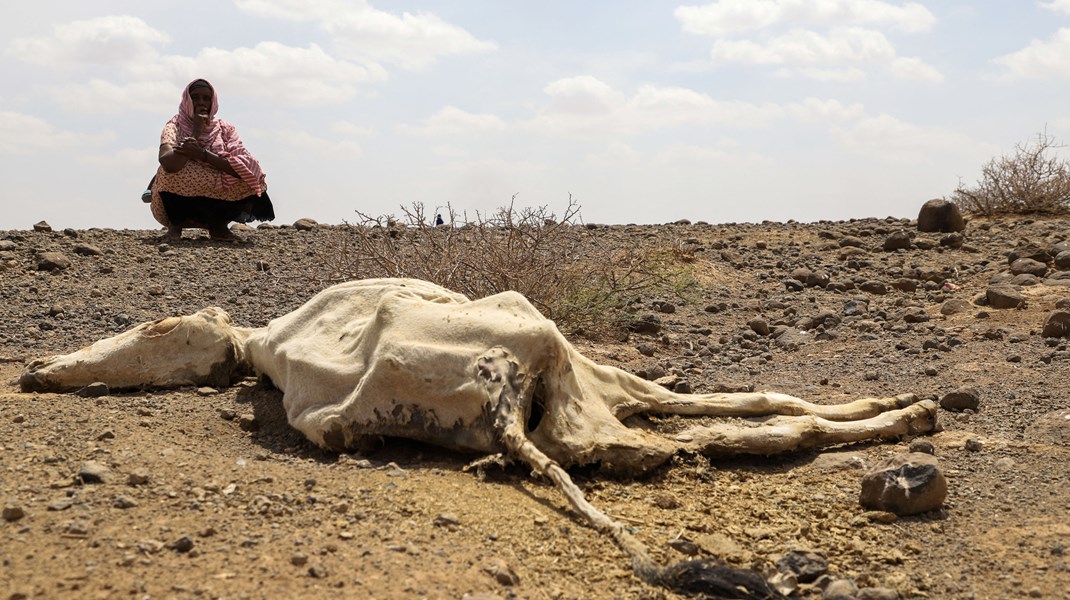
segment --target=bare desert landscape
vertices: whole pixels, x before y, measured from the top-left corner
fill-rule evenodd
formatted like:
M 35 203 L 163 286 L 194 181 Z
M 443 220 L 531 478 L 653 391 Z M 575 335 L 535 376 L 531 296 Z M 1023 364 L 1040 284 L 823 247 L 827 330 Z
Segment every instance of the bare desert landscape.
M 693 286 L 677 294 L 639 295 L 631 305 L 636 328 L 568 337 L 585 356 L 681 391 L 771 390 L 826 404 L 909 393 L 939 401 L 940 432 L 914 438 L 755 457 L 677 456 L 649 476 L 620 479 L 589 468 L 570 472 L 591 503 L 630 528 L 662 564 L 703 556 L 771 575 L 788 562 L 806 572 L 790 592 L 797 598 L 916 599 L 1070 598 L 1070 220 L 1020 217 L 972 220 L 961 233 L 919 233 L 913 220 L 891 218 L 809 223 L 614 225 L 576 226 L 593 243 L 634 248 L 672 244 Z M 231 387 L 125 390 L 90 388 L 67 394 L 21 392 L 18 378 L 31 359 L 69 352 L 143 322 L 217 305 L 241 325 L 259 326 L 298 307 L 324 286 L 314 277 L 342 231 L 341 226 L 284 226 L 240 230 L 241 244 L 215 242 L 191 229 L 179 242 L 163 242 L 158 231 L 90 229 L 0 231 L 0 589 L 2 599 L 72 598 L 678 598 L 635 577 L 622 550 L 575 515 L 553 485 L 519 465 L 474 472 L 463 468 L 478 458 L 404 440 L 384 439 L 374 447 L 341 454 L 318 449 L 287 424 L 278 389 L 252 376 Z M 860 482 L 869 467 L 929 442 L 949 488 L 941 508 L 910 517 L 860 506 Z M 647 419 L 641 426 L 678 431 L 681 417 Z

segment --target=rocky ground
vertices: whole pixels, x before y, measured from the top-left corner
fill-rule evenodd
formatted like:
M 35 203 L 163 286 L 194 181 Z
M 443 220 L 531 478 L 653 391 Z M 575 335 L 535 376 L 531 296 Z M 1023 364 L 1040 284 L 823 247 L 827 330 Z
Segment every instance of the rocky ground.
M 333 454 L 316 449 L 286 425 L 278 391 L 252 378 L 228 389 L 149 390 L 97 396 L 19 393 L 17 377 L 29 359 L 69 351 L 147 320 L 219 305 L 241 325 L 259 326 L 301 304 L 319 288 L 310 275 L 335 238 L 330 227 L 283 227 L 241 231 L 244 244 L 215 243 L 191 230 L 181 242 L 164 244 L 155 230 L 0 231 L 0 598 L 667 598 L 677 596 L 636 580 L 619 548 L 576 518 L 553 487 L 518 467 L 488 472 L 483 480 L 461 468 L 473 458 L 397 439 L 367 454 Z M 724 385 L 781 391 L 823 403 L 910 392 L 940 400 L 956 390 L 977 409 L 939 411 L 944 431 L 928 437 L 949 486 L 943 508 L 917 516 L 894 518 L 859 506 L 860 482 L 868 466 L 907 450 L 911 439 L 757 458 L 680 457 L 647 478 L 620 481 L 582 470 L 572 473 L 593 504 L 631 526 L 662 563 L 700 555 L 772 573 L 783 555 L 804 550 L 815 580 L 795 590 L 803 598 L 1070 598 L 1070 340 L 1060 319 L 1070 318 L 1070 223 L 1066 220 L 975 220 L 960 234 L 919 234 L 911 220 L 869 219 L 844 222 L 589 227 L 586 234 L 612 244 L 678 243 L 698 289 L 681 297 L 644 297 L 637 306 L 646 331 L 610 340 L 572 339 L 590 358 L 700 393 Z

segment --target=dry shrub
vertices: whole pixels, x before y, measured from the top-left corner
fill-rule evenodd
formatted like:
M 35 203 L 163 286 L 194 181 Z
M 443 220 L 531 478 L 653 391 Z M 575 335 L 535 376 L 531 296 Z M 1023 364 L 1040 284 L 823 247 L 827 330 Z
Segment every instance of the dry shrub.
M 960 184 L 949 199 L 965 211 L 990 216 L 1006 214 L 1063 213 L 1070 211 L 1070 162 L 1054 155 L 1055 150 L 1061 147 L 1054 139 L 1045 132 L 1038 134 L 1033 140 L 1017 144 L 1013 155 L 994 158 L 983 166 L 981 178 L 973 188 Z
M 362 278 L 393 277 L 424 279 L 475 299 L 510 290 L 521 293 L 564 331 L 595 333 L 619 326 L 628 315 L 628 305 L 642 293 L 683 294 L 694 284 L 679 261 L 671 239 L 661 246 L 643 247 L 627 243 L 615 244 L 590 232 L 581 222 L 578 205 L 570 196 L 567 208 L 560 219 L 546 208 L 516 207 L 514 202 L 489 214 L 477 214 L 473 220 L 460 216 L 449 206 L 443 216 L 447 225 L 435 226 L 420 202 L 403 208 L 403 216 L 371 216 L 358 212 L 359 222 L 333 229 L 333 239 L 315 259 L 319 266 L 316 278 L 321 285 Z

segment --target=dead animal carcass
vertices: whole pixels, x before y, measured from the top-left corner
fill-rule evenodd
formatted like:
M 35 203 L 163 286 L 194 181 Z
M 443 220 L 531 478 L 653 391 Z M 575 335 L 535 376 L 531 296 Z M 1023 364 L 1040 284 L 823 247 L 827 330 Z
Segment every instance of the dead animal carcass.
M 630 556 L 637 574 L 646 581 L 712 596 L 763 597 L 775 594 L 759 575 L 696 561 L 660 568 L 625 527 L 590 505 L 564 469 L 589 464 L 614 473 L 639 474 L 663 463 L 676 452 L 768 454 L 825 445 L 876 439 L 893 439 L 934 429 L 936 404 L 908 395 L 862 399 L 840 405 L 815 405 L 788 395 L 767 392 L 681 395 L 615 368 L 598 365 L 580 354 L 521 294 L 506 292 L 474 301 L 435 285 L 418 280 L 378 279 L 343 283 L 324 290 L 295 311 L 258 328 L 236 327 L 222 309 L 208 307 L 194 314 L 146 323 L 73 353 L 32 362 L 19 379 L 23 391 L 71 391 L 98 381 L 119 388 L 225 385 L 244 371 L 266 375 L 282 392 L 289 423 L 319 446 L 338 450 L 358 446 L 370 436 L 398 436 L 450 448 L 522 461 L 554 482 L 571 504 L 594 528 L 610 534 Z M 745 417 L 780 415 L 755 428 L 724 424 L 697 426 L 669 437 L 624 425 L 625 418 L 642 413 Z

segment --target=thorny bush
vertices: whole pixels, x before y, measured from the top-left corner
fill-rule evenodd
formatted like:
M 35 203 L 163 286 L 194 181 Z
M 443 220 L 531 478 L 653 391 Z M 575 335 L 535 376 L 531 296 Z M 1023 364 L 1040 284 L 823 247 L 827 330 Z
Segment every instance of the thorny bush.
M 508 290 L 519 292 L 566 332 L 593 334 L 621 326 L 630 313 L 628 307 L 642 294 L 665 294 L 686 295 L 694 284 L 684 263 L 689 262 L 670 238 L 650 247 L 608 243 L 604 237 L 592 236 L 580 218 L 579 205 L 571 198 L 560 219 L 545 207 L 515 207 L 515 196 L 509 205 L 470 220 L 447 206 L 443 225 L 435 226 L 421 203 L 401 208 L 404 216 L 372 216 L 358 212 L 359 222 L 331 229 L 333 240 L 323 248 L 314 277 L 321 286 L 361 278 L 396 277 L 424 279 L 476 299 Z
M 966 187 L 960 183 L 949 199 L 965 211 L 990 216 L 1005 214 L 1065 213 L 1070 211 L 1070 162 L 1054 156 L 1054 151 L 1060 147 L 1053 138 L 1045 132 L 1038 134 L 1033 140 L 1017 144 L 1013 155 L 994 158 L 983 166 L 981 178 L 974 187 Z

